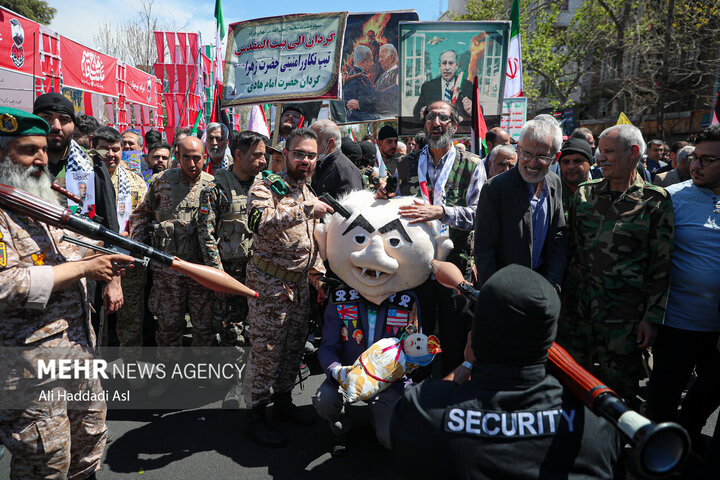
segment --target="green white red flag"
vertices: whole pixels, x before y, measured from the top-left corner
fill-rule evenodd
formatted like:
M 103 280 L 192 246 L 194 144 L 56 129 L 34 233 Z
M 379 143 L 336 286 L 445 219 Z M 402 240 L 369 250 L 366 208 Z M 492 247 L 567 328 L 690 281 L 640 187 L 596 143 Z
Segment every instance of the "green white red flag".
M 522 61 L 521 51 L 520 28 L 520 15 L 519 0 L 513 0 L 511 15 L 512 26 L 511 27 L 511 36 L 508 51 L 508 62 L 506 72 L 504 98 L 519 97 L 524 97 L 523 86 Z

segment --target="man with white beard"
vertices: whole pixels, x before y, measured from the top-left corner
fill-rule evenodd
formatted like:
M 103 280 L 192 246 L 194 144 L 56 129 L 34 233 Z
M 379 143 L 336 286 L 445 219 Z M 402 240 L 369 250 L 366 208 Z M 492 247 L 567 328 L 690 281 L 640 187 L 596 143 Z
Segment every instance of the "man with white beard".
M 107 434 L 105 425 L 106 401 L 73 402 L 62 400 L 63 395 L 85 392 L 97 395 L 103 391 L 98 379 L 59 381 L 40 380 L 36 368 L 38 355 L 57 355 L 75 361 L 89 361 L 97 339 L 91 324 L 86 280 L 109 281 L 124 272 L 121 265 L 134 261 L 127 255 L 94 255 L 82 258 L 76 246 L 60 240 L 64 230 L 0 208 L 0 349 L 6 352 L 0 378 L 2 405 L 0 412 L 0 441 L 12 455 L 11 478 L 74 478 L 92 479 L 100 467 Z M 0 183 L 27 191 L 55 204 L 59 202 L 51 188 L 51 175 L 48 170 L 47 135 L 50 129 L 44 119 L 20 110 L 0 107 Z M 49 399 L 41 394 L 48 391 L 55 392 Z
M 229 133 L 228 129 L 224 124 L 214 122 L 208 124 L 206 132 L 206 138 L 205 145 L 210 161 L 205 170 L 211 174 L 220 169 L 230 169 L 231 160 L 226 155 L 226 151 L 228 143 Z

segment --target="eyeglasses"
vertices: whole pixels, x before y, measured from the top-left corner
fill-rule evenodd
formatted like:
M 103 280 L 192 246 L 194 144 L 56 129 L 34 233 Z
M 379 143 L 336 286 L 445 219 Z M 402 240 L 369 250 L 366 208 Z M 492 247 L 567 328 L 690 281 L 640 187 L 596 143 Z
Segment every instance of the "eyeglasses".
M 449 115 L 435 112 L 431 112 L 426 116 L 426 120 L 429 121 L 434 121 L 435 119 L 439 119 L 441 123 L 446 123 L 450 121 L 452 117 Z
M 300 150 L 293 150 L 292 152 L 294 156 L 299 158 L 301 160 L 305 158 L 309 160 L 313 160 L 318 156 L 317 152 L 307 152 Z
M 547 164 L 551 163 L 555 157 L 554 155 L 547 156 L 537 155 L 529 152 L 523 151 L 518 145 L 518 157 L 525 161 L 531 161 L 534 157 L 540 162 Z
M 694 153 L 687 156 L 688 163 L 693 164 L 697 159 L 701 163 L 702 167 L 708 167 L 712 163 L 720 159 L 720 157 L 708 156 L 697 157 Z

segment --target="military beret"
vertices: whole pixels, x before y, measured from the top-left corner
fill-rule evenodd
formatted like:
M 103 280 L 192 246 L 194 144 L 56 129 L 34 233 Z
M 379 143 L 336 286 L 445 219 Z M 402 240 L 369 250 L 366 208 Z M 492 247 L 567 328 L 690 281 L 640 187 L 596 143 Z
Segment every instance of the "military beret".
M 13 137 L 30 136 L 45 136 L 49 131 L 49 126 L 45 120 L 33 114 L 17 109 L 5 107 L 0 107 L 0 136 L 9 136 Z

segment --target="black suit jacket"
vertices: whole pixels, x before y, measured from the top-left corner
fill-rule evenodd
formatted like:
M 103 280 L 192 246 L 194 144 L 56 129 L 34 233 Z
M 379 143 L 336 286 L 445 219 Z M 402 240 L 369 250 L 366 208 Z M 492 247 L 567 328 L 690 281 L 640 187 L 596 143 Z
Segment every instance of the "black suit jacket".
M 532 221 L 529 195 L 526 182 L 522 178 L 517 166 L 512 169 L 491 179 L 481 191 L 477 210 L 475 228 L 475 263 L 478 275 L 478 287 L 482 285 L 496 271 L 509 264 L 518 264 L 531 268 L 532 258 Z M 566 256 L 566 250 L 564 233 L 565 222 L 562 204 L 562 188 L 560 178 L 550 171 L 545 178 L 549 192 L 549 221 L 547 237 L 544 244 L 542 254 L 543 262 L 539 270 L 553 285 L 562 285 Z
M 363 189 L 362 172 L 338 149 L 331 153 L 321 160 L 317 166 L 311 182 L 311 187 L 317 195 L 328 193 L 336 199 L 353 191 Z
M 442 81 L 442 77 L 438 77 L 422 84 L 420 95 L 416 104 L 413 110 L 413 118 L 420 120 L 420 110 L 425 106 L 432 102 L 436 101 L 443 100 L 441 93 Z M 460 114 L 464 119 L 465 123 L 469 121 L 470 115 L 464 111 L 462 104 L 462 98 L 468 98 L 472 100 L 473 83 L 467 80 L 463 80 L 460 92 L 457 99 L 456 106 L 460 112 Z

